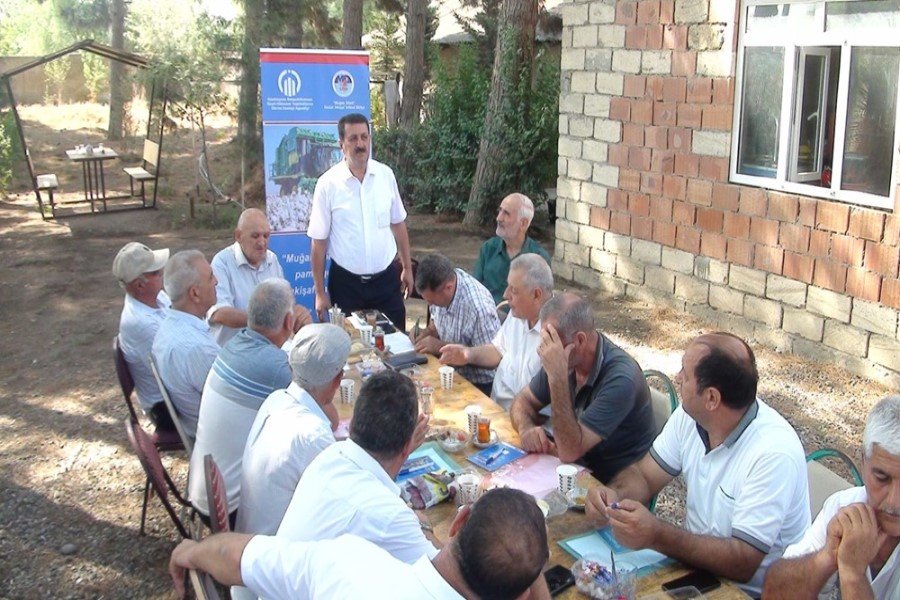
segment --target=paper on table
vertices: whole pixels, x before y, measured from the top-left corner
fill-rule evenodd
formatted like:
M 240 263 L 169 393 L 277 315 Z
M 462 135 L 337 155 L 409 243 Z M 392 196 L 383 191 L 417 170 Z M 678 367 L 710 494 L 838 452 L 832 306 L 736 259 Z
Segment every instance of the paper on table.
M 385 335 L 385 344 L 386 348 L 389 348 L 392 354 L 399 354 L 404 352 L 413 351 L 414 347 L 408 336 L 404 333 L 398 331 L 394 333 Z
M 664 555 L 651 549 L 633 550 L 624 547 L 616 541 L 611 529 L 607 527 L 603 529 L 594 531 L 560 541 L 560 546 L 575 557 L 579 559 L 586 555 L 595 555 L 599 561 L 609 567 L 609 556 L 612 551 L 620 563 L 624 562 L 633 566 L 635 570 L 641 570 L 646 573 L 662 565 L 663 561 L 670 560 Z
M 458 473 L 462 472 L 462 468 L 451 458 L 434 442 L 427 442 L 412 452 L 404 463 L 395 481 L 399 483 L 409 478 L 423 473 L 441 469 L 451 472 Z M 420 463 L 429 465 L 428 471 L 422 471 L 415 469 L 408 469 L 412 465 Z
M 557 457 L 550 455 L 533 453 L 503 467 L 495 472 L 492 476 L 492 481 L 498 484 L 521 490 L 537 498 L 541 498 L 558 487 L 556 468 L 563 463 Z M 580 468 L 579 474 L 585 469 Z

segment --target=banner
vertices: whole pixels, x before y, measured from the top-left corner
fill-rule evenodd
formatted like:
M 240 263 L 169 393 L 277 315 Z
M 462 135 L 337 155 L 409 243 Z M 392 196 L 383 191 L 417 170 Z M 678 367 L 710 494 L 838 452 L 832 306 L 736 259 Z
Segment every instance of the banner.
M 287 279 L 292 285 L 296 301 L 314 313 L 315 297 L 311 263 L 311 243 L 306 234 L 312 205 L 312 198 L 318 176 L 344 158 L 339 146 L 337 122 L 345 114 L 360 113 L 370 119 L 370 110 L 368 53 L 359 51 L 260 49 L 260 57 L 266 211 L 272 232 L 269 247 L 278 257 Z

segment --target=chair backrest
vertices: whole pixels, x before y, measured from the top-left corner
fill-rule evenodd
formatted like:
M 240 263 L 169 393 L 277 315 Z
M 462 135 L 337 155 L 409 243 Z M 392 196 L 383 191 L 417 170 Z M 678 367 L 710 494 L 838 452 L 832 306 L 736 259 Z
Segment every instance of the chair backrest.
M 812 452 L 806 457 L 808 477 L 811 515 L 813 519 L 818 515 L 827 499 L 836 492 L 851 488 L 854 484 L 858 486 L 863 484 L 862 479 L 856 466 L 849 456 L 835 449 L 827 448 Z M 831 457 L 842 461 L 854 479 L 854 483 L 848 481 L 819 461 Z
M 651 394 L 651 400 L 656 427 L 656 431 L 657 435 L 661 432 L 667 420 L 678 406 L 677 396 L 674 385 L 668 377 L 662 372 L 655 370 L 645 370 L 643 373 L 648 382 Z M 663 390 L 650 383 L 654 381 L 658 381 Z
M 26 164 L 29 172 L 29 175 L 32 181 L 33 185 L 36 185 L 36 174 L 35 172 L 32 158 L 28 149 L 25 149 Z
M 118 335 L 113 337 L 113 349 L 115 369 L 125 402 L 133 420 L 138 422 L 138 415 L 133 402 L 132 396 L 135 386 L 134 381 L 129 369 L 123 352 L 121 348 Z
M 210 575 L 202 571 L 191 569 L 189 571 L 189 577 L 195 596 L 199 600 L 220 600 L 220 596 L 216 588 L 214 581 Z
M 143 147 L 143 159 L 146 169 L 146 165 L 151 165 L 154 169 L 157 167 L 159 158 L 159 144 L 149 139 L 145 139 Z
M 142 428 L 129 418 L 125 420 L 126 431 L 130 444 L 138 457 L 151 485 L 182 537 L 187 538 L 191 537 L 176 512 L 169 499 L 171 494 L 182 506 L 189 506 L 180 495 L 162 463 L 160 456 L 152 440 Z
M 204 459 L 204 472 L 211 530 L 215 533 L 230 531 L 227 497 L 224 480 L 220 470 L 211 454 L 205 454 Z
M 154 378 L 175 426 L 177 432 L 187 453 L 188 460 L 192 453 L 193 447 L 191 438 L 187 433 L 173 404 L 170 396 L 159 374 L 158 369 L 151 354 L 148 359 Z

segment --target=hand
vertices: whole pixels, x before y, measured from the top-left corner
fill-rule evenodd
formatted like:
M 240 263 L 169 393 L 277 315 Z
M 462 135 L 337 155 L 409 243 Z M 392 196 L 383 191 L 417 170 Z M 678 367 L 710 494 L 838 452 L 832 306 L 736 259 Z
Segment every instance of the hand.
M 520 434 L 520 439 L 522 446 L 526 451 L 534 453 L 551 454 L 555 452 L 556 446 L 548 437 L 542 426 L 535 426 L 526 430 Z
M 658 519 L 642 504 L 634 500 L 627 499 L 616 502 L 615 508 L 611 502 L 607 511 L 616 539 L 624 545 L 633 549 L 639 549 L 652 547 L 657 535 L 657 529 L 659 525 Z
M 294 321 L 294 331 L 295 333 L 304 326 L 312 323 L 312 317 L 308 309 L 300 305 L 295 304 L 293 309 Z
M 564 347 L 557 331 L 553 325 L 548 324 L 541 334 L 541 341 L 538 347 L 537 352 L 541 360 L 542 365 L 549 379 L 567 378 L 569 370 L 569 356 L 574 348 L 573 344 Z
M 326 293 L 322 293 L 316 292 L 315 299 L 315 308 L 319 322 L 325 323 L 329 322 L 328 315 L 328 311 L 331 307 L 330 299 Z
M 443 345 L 442 341 L 430 335 L 421 338 L 415 343 L 414 348 L 417 353 L 428 353 L 437 356 L 440 354 L 440 350 Z
M 439 350 L 439 360 L 442 364 L 454 366 L 462 366 L 468 364 L 469 360 L 467 348 L 459 344 L 449 344 L 442 346 Z
M 197 545 L 196 541 L 187 539 L 181 542 L 173 551 L 170 559 L 169 570 L 170 575 L 179 598 L 185 598 L 186 592 L 184 583 L 186 570 L 193 566 L 188 559 L 188 555 L 193 547 Z
M 413 450 L 421 446 L 425 439 L 427 433 L 430 418 L 429 415 L 423 414 L 419 414 L 415 428 L 412 437 L 412 444 L 411 449 Z
M 411 267 L 409 268 L 404 267 L 401 272 L 400 276 L 401 284 L 401 290 L 403 293 L 404 299 L 408 298 L 415 288 Z
M 585 512 L 588 519 L 591 523 L 598 527 L 603 527 L 609 523 L 608 507 L 611 504 L 618 501 L 618 495 L 616 491 L 611 488 L 602 485 L 588 489 L 585 505 Z
M 837 570 L 838 562 L 838 550 L 843 534 L 843 526 L 839 519 L 839 514 L 836 514 L 829 523 L 826 530 L 826 541 L 825 546 L 820 552 L 828 559 L 831 572 Z
M 863 503 L 855 503 L 842 508 L 834 518 L 839 521 L 842 531 L 837 553 L 837 558 L 839 573 L 848 571 L 859 576 L 865 576 L 866 570 L 877 554 L 887 536 L 884 532 L 879 532 L 876 514 L 871 507 Z

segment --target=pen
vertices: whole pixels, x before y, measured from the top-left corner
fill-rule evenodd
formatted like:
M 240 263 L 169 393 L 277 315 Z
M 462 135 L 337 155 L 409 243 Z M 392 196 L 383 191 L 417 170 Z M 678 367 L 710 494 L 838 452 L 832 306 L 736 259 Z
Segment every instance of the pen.
M 495 460 L 501 456 L 506 450 L 506 449 L 501 447 L 500 449 L 488 457 L 485 462 L 486 465 L 490 464 Z

